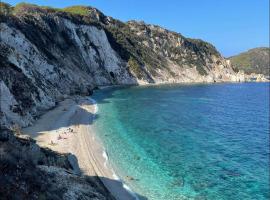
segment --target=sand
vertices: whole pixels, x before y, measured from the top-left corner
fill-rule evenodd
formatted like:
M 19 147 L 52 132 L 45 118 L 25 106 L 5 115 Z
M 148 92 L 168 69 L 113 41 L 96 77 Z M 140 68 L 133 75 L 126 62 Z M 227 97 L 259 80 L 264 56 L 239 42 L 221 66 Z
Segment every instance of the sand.
M 72 99 L 67 99 L 59 104 L 57 107 L 49 111 L 43 115 L 30 127 L 23 129 L 23 133 L 30 136 L 37 141 L 40 146 L 49 148 L 60 153 L 70 153 L 75 155 L 78 161 L 79 169 L 83 175 L 92 176 L 98 176 L 110 193 L 118 200 L 124 200 L 137 199 L 132 194 L 123 188 L 123 184 L 115 175 L 112 169 L 109 165 L 109 163 L 105 164 L 106 158 L 104 155 L 104 149 L 102 144 L 96 136 L 92 124 L 95 118 L 96 106 L 93 100 L 88 98 L 74 98 Z

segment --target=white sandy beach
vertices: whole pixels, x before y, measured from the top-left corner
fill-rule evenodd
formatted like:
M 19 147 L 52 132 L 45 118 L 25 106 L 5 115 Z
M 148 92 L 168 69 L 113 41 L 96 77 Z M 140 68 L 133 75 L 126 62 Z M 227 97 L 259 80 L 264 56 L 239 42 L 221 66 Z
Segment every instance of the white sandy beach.
M 71 153 L 75 155 L 78 160 L 78 164 L 81 171 L 84 175 L 91 176 L 98 176 L 103 183 L 117 200 L 128 200 L 136 198 L 123 188 L 123 185 L 114 174 L 112 169 L 108 165 L 104 165 L 106 159 L 103 155 L 104 149 L 95 134 L 92 125 L 97 107 L 90 98 L 75 98 L 73 99 L 67 99 L 59 104 L 57 107 L 47 112 L 38 120 L 37 120 L 33 126 L 23 129 L 23 133 L 30 136 L 37 141 L 38 144 L 43 147 L 47 147 L 55 151 L 62 153 Z

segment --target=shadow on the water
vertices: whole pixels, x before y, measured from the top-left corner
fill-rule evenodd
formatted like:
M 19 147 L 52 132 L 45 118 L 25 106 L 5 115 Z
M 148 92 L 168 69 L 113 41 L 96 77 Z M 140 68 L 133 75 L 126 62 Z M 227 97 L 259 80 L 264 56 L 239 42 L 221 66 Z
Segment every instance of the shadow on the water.
M 111 87 L 100 89 L 94 90 L 94 95 L 90 96 L 92 97 L 96 100 L 98 104 L 102 104 L 111 103 L 109 99 L 113 97 L 114 95 L 112 94 L 116 91 L 123 90 L 123 89 L 127 89 L 132 88 L 137 86 L 135 85 L 128 85 L 126 86 L 119 86 Z M 96 99 L 95 93 L 100 93 L 98 92 L 102 91 L 102 93 L 100 96 L 99 94 L 97 98 Z
M 105 186 L 106 190 L 108 190 L 108 194 L 109 192 L 115 199 L 120 200 L 137 200 L 135 199 L 143 200 L 147 200 L 147 198 L 137 193 L 129 191 L 125 189 L 124 190 L 124 186 L 122 182 L 117 180 L 113 180 L 105 177 L 100 177 L 96 176 L 91 178 L 96 178 L 97 181 L 100 181 L 101 184 Z M 109 188 L 110 188 L 110 190 L 106 189 Z

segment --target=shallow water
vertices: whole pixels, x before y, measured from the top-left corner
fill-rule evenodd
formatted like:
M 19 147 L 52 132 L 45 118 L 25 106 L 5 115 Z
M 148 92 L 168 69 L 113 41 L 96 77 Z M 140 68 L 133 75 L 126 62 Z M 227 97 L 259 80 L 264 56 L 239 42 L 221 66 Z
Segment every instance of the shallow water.
M 143 87 L 133 87 L 117 89 L 107 89 L 95 92 L 93 97 L 97 102 L 99 108 L 97 118 L 94 125 L 108 153 L 109 159 L 118 175 L 137 193 L 151 200 L 209 199 L 228 200 L 265 200 L 270 198 L 269 189 L 269 90 L 269 83 L 241 83 L 237 84 L 212 84 L 190 85 L 170 85 Z

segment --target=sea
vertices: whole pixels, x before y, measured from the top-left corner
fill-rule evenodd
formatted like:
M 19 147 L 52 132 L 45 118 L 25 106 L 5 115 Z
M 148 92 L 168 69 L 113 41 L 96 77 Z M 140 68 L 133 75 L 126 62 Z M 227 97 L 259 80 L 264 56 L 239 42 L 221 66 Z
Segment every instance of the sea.
M 138 86 L 107 88 L 95 91 L 93 97 L 97 103 L 98 109 L 94 124 L 97 135 L 103 144 L 109 159 L 110 164 L 116 173 L 127 186 L 137 195 L 138 199 L 160 200 L 270 200 L 269 176 L 269 83 L 216 83 L 214 84 L 175 84 L 148 86 Z

